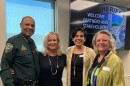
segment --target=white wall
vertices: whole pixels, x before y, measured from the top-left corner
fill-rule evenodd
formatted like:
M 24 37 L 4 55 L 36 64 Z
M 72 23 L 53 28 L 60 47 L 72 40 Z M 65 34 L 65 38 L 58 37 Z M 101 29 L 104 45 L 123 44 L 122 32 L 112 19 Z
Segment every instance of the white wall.
M 1 58 L 4 47 L 5 46 L 6 38 L 5 29 L 6 31 L 5 27 L 6 29 L 5 20 L 5 6 L 4 8 L 5 4 L 4 0 L 0 0 L 0 58 Z
M 57 21 L 57 25 L 56 25 L 58 30 L 57 31 L 60 37 L 62 43 L 63 49 L 64 52 L 68 46 L 69 42 L 68 37 L 69 39 L 69 0 L 57 0 L 57 5 L 56 3 L 57 7 L 56 9 L 57 13 L 56 11 Z
M 130 51 L 126 50 L 121 50 L 117 52 L 119 57 L 122 59 L 124 66 L 125 80 L 125 86 L 130 86 L 130 65 L 129 67 L 130 63 Z
M 57 31 L 61 40 L 62 44 L 62 48 L 65 53 L 65 51 L 68 46 L 69 42 L 68 38 L 69 40 L 69 0 L 57 0 L 56 6 L 57 5 L 56 11 L 57 25 L 56 24 L 57 28 Z M 66 76 L 66 70 L 64 70 L 63 75 L 63 79 L 62 77 L 63 82 L 63 86 L 66 86 L 66 78 L 67 74 Z
M 5 0 L 0 0 L 0 60 L 1 58 L 5 44 L 6 40 L 5 27 L 6 27 L 5 24 Z M 0 86 L 2 86 L 2 83 L 0 78 Z

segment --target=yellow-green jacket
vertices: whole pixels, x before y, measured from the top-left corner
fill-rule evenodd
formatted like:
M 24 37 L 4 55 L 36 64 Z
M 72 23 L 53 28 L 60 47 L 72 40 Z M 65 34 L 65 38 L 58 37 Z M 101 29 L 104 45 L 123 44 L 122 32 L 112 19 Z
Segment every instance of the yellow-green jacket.
M 93 49 L 92 49 L 88 47 L 84 46 L 84 50 L 83 57 L 84 55 L 83 60 L 83 86 L 86 86 L 87 78 L 86 80 L 87 75 L 86 77 L 89 68 L 90 68 L 91 65 L 96 55 Z M 67 56 L 67 86 L 71 86 L 70 82 L 71 84 L 71 63 L 72 57 L 74 46 L 70 47 L 69 47 L 66 52 Z
M 111 52 L 106 56 L 105 60 L 101 66 L 99 70 L 99 72 L 97 76 L 96 86 L 125 86 L 124 75 L 124 69 L 123 64 L 121 60 L 117 55 L 112 52 Z

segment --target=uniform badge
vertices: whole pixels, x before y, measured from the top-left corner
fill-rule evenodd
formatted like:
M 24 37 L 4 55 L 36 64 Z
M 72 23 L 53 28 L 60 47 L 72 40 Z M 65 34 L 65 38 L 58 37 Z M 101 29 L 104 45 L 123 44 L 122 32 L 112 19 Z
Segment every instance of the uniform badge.
M 23 45 L 22 44 L 21 51 L 26 51 L 28 49 Z
M 13 45 L 11 43 L 7 43 L 5 49 L 5 53 L 10 53 L 8 52 L 12 51 Z

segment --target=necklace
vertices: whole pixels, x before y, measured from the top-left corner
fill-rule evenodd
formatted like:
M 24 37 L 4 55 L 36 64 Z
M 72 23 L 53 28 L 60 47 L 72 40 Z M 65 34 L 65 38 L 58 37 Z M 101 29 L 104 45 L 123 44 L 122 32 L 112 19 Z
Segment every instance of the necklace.
M 78 54 L 76 58 L 74 53 L 75 60 L 74 58 L 74 77 L 76 74 L 76 63 L 78 58 Z
M 55 72 L 53 72 L 52 63 L 52 62 L 48 54 L 49 62 L 49 64 L 51 68 L 51 71 L 52 75 L 56 75 L 57 73 L 57 69 L 59 68 L 58 61 L 58 55 L 57 58 L 56 62 L 57 64 Z

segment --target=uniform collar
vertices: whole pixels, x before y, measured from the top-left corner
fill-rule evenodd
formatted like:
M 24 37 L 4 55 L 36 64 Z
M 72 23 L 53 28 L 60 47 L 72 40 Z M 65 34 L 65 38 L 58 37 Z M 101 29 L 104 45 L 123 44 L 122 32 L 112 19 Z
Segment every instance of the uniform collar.
M 32 42 L 31 41 L 31 39 L 30 37 L 27 41 L 27 39 L 22 33 L 21 31 L 20 36 L 23 37 L 24 40 L 28 43 Z

